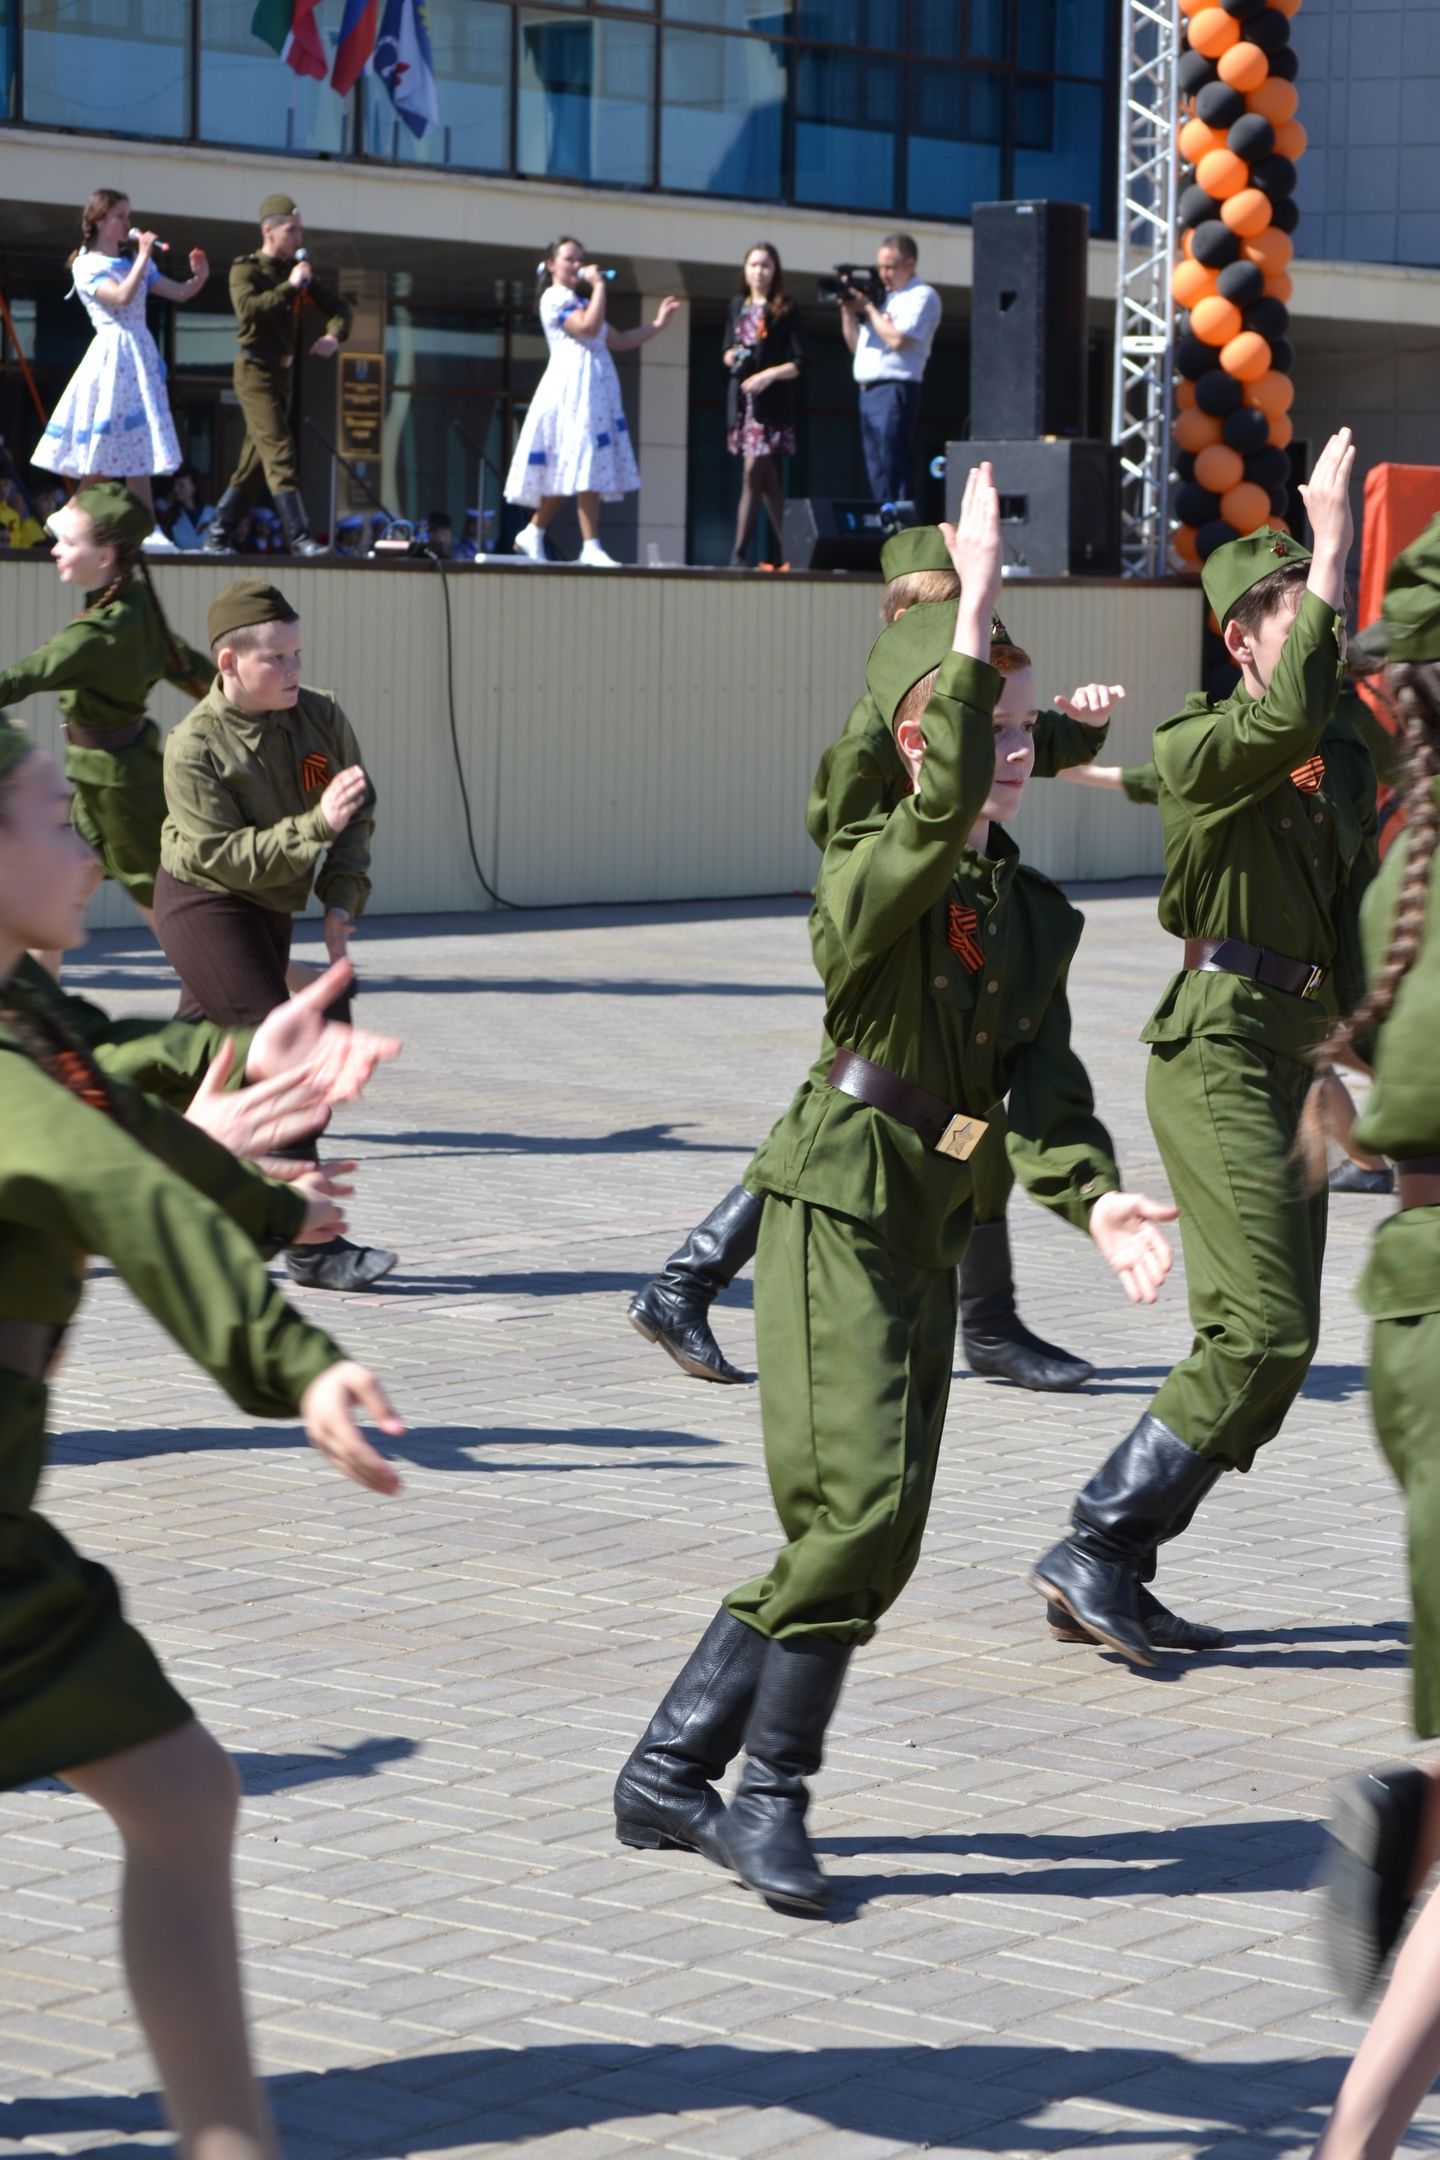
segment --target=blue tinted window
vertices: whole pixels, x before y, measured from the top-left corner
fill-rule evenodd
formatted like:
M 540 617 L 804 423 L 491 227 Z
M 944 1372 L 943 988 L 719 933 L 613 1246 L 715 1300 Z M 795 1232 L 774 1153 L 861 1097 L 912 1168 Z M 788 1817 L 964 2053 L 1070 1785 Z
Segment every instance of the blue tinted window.
M 21 17 L 24 34 L 24 117 L 29 121 L 143 137 L 177 137 L 189 134 L 189 46 L 187 9 L 165 0 L 62 0 L 24 0 Z
M 793 28 L 791 20 L 792 0 L 664 0 L 664 13 L 668 19 L 722 28 L 747 31 L 764 35 L 784 34 Z
M 975 58 L 1002 61 L 1009 59 L 1009 24 L 1006 0 L 944 0 L 913 0 L 909 49 L 917 55 L 955 59 Z
M 349 106 L 323 82 L 298 76 L 282 64 L 273 48 L 252 34 L 253 0 L 201 0 L 200 131 L 203 140 L 301 152 L 338 154 L 345 145 L 345 127 Z
M 1014 63 L 1021 68 L 1048 71 L 1055 67 L 1056 23 L 1056 0 L 1017 0 Z M 1066 0 L 1067 9 L 1072 0 Z
M 910 123 L 906 147 L 907 169 L 906 209 L 919 217 L 969 218 L 974 202 L 996 200 L 1002 192 L 1002 155 L 1006 96 L 1003 78 L 980 71 L 912 67 L 910 78 Z
M 564 17 L 523 10 L 519 18 L 519 133 L 517 165 L 522 172 L 638 186 L 652 183 L 651 134 L 654 88 L 654 31 L 648 27 L 595 18 Z
M 899 66 L 846 52 L 801 51 L 796 62 L 795 193 L 797 201 L 883 208 L 896 200 L 895 143 L 897 136 Z
M 900 0 L 795 0 L 793 35 L 851 46 L 898 48 L 905 44 L 904 10 Z
M 1057 15 L 1054 65 L 1057 72 L 1104 80 L 1109 79 L 1115 64 L 1115 37 L 1118 11 L 1110 0 L 1066 0 Z
M 382 84 L 372 76 L 365 77 L 365 143 L 370 154 L 400 161 L 486 170 L 505 170 L 511 162 L 509 80 L 512 10 L 489 0 L 429 0 L 427 15 L 437 87 L 439 123 L 418 139 L 398 117 Z
M 1020 80 L 1015 91 L 1015 146 L 1013 184 L 1015 200 L 1050 198 L 1086 202 L 1092 207 L 1092 229 L 1105 230 L 1108 224 L 1109 182 L 1114 153 L 1105 94 L 1100 86 Z
M 785 71 L 779 50 L 763 40 L 739 39 L 671 29 L 664 40 L 660 185 L 666 187 L 775 200 L 781 193 Z

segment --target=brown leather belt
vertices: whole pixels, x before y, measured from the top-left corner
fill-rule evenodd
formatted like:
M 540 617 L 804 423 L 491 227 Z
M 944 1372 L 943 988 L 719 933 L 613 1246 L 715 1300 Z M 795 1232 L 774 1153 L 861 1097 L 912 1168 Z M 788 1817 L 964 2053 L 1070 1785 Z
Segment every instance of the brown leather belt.
M 1184 941 L 1183 965 L 1186 970 L 1224 972 L 1243 976 L 1300 997 L 1312 996 L 1324 982 L 1328 970 L 1316 964 L 1295 960 L 1234 938 L 1215 941 L 1191 938 Z
M 65 1331 L 57 1325 L 12 1319 L 0 1319 L 0 1368 L 33 1381 L 42 1380 L 50 1366 Z
M 912 1127 L 933 1149 L 957 1115 L 949 1104 L 922 1087 L 857 1054 L 842 1050 L 838 1052 L 826 1076 L 828 1084 Z
M 1440 1206 L 1440 1154 L 1431 1154 L 1396 1160 L 1395 1166 L 1397 1177 L 1398 1207 L 1400 1211 L 1423 1206 Z
M 150 723 L 147 716 L 142 716 L 140 720 L 125 728 L 91 727 L 68 721 L 65 726 L 66 739 L 70 746 L 118 751 L 130 747 L 139 740 Z

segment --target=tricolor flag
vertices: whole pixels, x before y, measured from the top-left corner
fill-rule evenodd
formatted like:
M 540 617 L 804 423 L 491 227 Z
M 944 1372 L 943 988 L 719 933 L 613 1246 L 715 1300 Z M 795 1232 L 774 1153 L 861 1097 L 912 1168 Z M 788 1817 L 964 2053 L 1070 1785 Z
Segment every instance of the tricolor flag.
M 251 24 L 252 35 L 270 45 L 297 75 L 309 76 L 323 82 L 329 70 L 315 17 L 318 0 L 257 0 Z
M 348 95 L 368 66 L 376 45 L 378 0 L 345 0 L 345 6 L 331 78 L 331 86 L 340 96 Z
M 398 116 L 417 138 L 423 137 L 439 116 L 429 31 L 427 0 L 387 0 L 375 50 L 374 72 L 386 87 Z

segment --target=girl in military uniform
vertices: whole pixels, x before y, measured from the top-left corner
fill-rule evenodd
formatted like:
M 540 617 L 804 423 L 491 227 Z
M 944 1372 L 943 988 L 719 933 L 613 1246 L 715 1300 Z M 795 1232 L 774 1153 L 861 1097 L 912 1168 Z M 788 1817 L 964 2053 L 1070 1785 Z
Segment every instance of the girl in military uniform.
M 237 1789 L 233 1768 L 125 1617 L 107 1569 L 81 1556 L 33 1505 L 45 1462 L 46 1373 L 78 1305 L 86 1254 L 104 1257 L 183 1348 L 252 1416 L 303 1419 L 311 1441 L 360 1484 L 389 1493 L 398 1481 L 355 1424 L 361 1412 L 393 1436 L 403 1430 L 375 1378 L 290 1308 L 269 1281 L 258 1252 L 302 1235 L 328 1236 L 336 1211 L 257 1177 L 185 1121 L 105 1074 L 45 1000 L 29 995 L 16 973 L 26 947 L 61 949 L 82 939 L 94 865 L 70 822 L 69 796 L 53 766 L 14 729 L 0 726 L 0 1788 L 56 1774 L 110 1813 L 124 1842 L 122 1945 L 135 2005 L 156 2060 L 180 2148 L 193 2159 L 260 2160 L 278 2149 L 249 2055 L 229 1881 Z
M 756 1267 L 760 1386 L 767 1468 L 786 1543 L 766 1574 L 731 1591 L 622 1772 L 614 1795 L 618 1836 L 630 1846 L 693 1845 L 776 1903 L 816 1910 L 829 1895 L 804 1831 L 809 1789 L 850 1658 L 903 1588 L 919 1556 L 947 1408 L 955 1328 L 955 1273 L 973 1222 L 971 1152 L 987 1108 L 1008 1094 L 1011 1151 L 1029 1193 L 1091 1235 L 1134 1299 L 1152 1301 L 1171 1261 L 1157 1224 L 1174 1210 L 1125 1191 L 1084 1070 L 1071 1047 L 1065 981 L 1083 922 L 1054 886 L 1022 865 L 1002 828 L 1017 809 L 1034 756 L 1029 716 L 995 716 L 1003 677 L 988 663 L 1001 557 L 998 502 L 988 464 L 968 479 L 958 532 L 945 534 L 963 589 L 959 603 L 913 609 L 875 643 L 867 674 L 913 787 L 889 814 L 845 827 L 827 848 L 817 889 L 817 942 L 836 1057 L 824 1079 L 809 1078 L 757 1157 L 753 1173 L 765 1196 Z M 748 1762 L 727 1812 L 712 1784 L 743 1739 Z
M 60 581 L 89 594 L 85 609 L 36 652 L 0 671 L 0 705 L 44 691 L 56 692 L 66 725 L 66 774 L 72 785 L 75 827 L 103 866 L 104 874 L 123 886 L 150 925 L 165 803 L 159 732 L 145 709 L 157 681 L 166 680 L 198 697 L 209 687 L 214 671 L 209 658 L 174 635 L 164 616 L 140 548 L 154 526 L 153 514 L 118 481 L 91 486 L 49 520 Z M 58 954 L 46 959 L 58 974 Z

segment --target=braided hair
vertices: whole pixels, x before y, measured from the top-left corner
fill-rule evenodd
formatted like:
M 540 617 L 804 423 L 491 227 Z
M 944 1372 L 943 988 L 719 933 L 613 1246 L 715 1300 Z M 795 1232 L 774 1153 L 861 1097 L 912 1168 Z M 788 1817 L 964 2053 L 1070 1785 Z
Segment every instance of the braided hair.
M 113 547 L 116 555 L 116 567 L 110 583 L 80 610 L 81 617 L 101 609 L 122 595 L 126 587 L 138 573 L 161 631 L 171 669 L 178 675 L 189 676 L 189 665 L 164 612 L 143 550 L 113 540 L 104 542 Z M 83 496 L 75 498 L 77 506 L 83 510 L 84 505 Z

